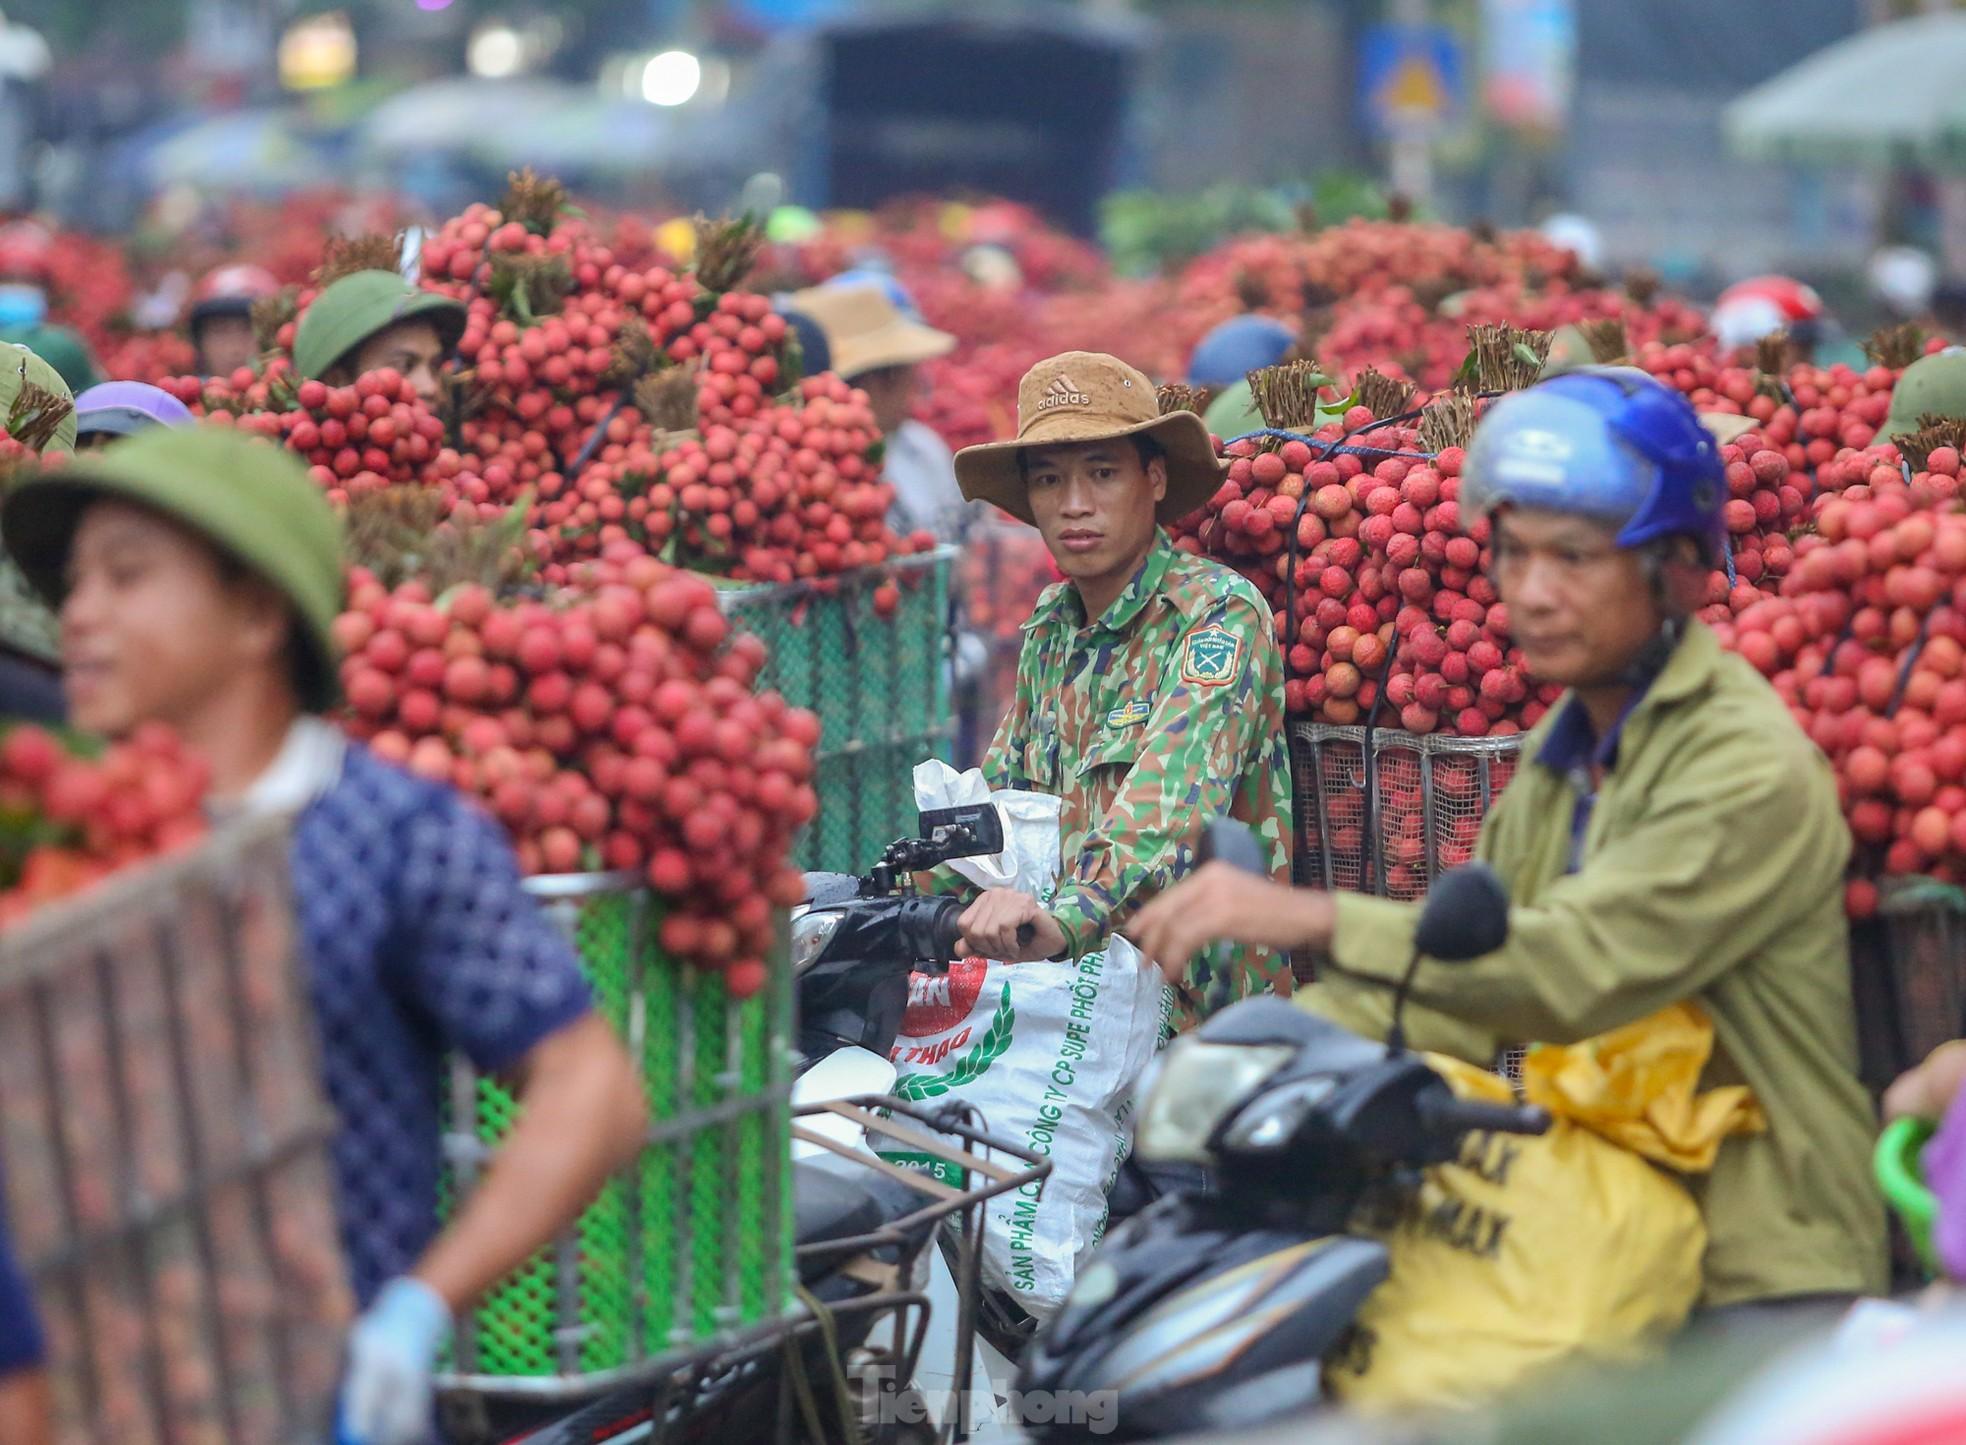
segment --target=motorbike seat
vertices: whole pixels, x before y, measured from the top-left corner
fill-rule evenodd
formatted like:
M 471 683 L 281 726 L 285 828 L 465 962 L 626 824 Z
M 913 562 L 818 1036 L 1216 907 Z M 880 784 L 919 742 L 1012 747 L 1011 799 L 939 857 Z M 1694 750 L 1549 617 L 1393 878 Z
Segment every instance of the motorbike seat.
M 794 1163 L 794 1194 L 795 1240 L 800 1246 L 854 1237 L 877 1229 L 889 1215 L 883 1201 L 870 1187 L 866 1172 L 850 1173 L 802 1161 Z
M 869 1234 L 922 1208 L 929 1196 L 905 1183 L 866 1169 L 839 1166 L 827 1160 L 801 1160 L 793 1163 L 795 1242 L 801 1253 L 800 1273 L 808 1279 L 824 1273 L 840 1258 L 841 1251 L 814 1247 Z

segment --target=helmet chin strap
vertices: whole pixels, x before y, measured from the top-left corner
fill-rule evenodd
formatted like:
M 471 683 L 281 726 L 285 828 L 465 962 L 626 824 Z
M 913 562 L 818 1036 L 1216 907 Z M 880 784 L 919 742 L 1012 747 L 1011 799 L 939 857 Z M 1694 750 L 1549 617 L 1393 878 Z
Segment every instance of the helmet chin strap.
M 1616 678 L 1619 683 L 1637 689 L 1644 689 L 1658 676 L 1679 644 L 1684 632 L 1685 618 L 1678 616 L 1665 616 L 1658 630 L 1640 649 Z
M 1658 630 L 1639 650 L 1614 680 L 1623 685 L 1638 689 L 1649 686 L 1663 669 L 1684 635 L 1686 616 L 1671 596 L 1665 576 L 1666 544 L 1653 544 L 1646 547 L 1642 555 L 1652 601 L 1661 618 Z

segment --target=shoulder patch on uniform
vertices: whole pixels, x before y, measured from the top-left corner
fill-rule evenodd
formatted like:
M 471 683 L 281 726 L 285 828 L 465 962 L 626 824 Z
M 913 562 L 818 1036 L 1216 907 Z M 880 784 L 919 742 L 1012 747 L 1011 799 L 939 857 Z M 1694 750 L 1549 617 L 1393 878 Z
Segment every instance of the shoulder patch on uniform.
M 1108 711 L 1105 720 L 1107 728 L 1120 729 L 1142 725 L 1151 714 L 1151 703 L 1144 699 L 1134 699 Z
M 1179 553 L 1171 568 L 1164 589 L 1168 601 L 1181 615 L 1193 621 L 1199 621 L 1218 611 L 1227 603 L 1239 601 L 1249 604 L 1259 618 L 1267 620 L 1271 614 L 1269 606 L 1256 586 L 1237 571 L 1211 558 Z
M 1235 679 L 1243 652 L 1243 638 L 1221 625 L 1211 625 L 1196 630 L 1187 637 L 1183 646 L 1181 675 L 1183 681 L 1205 686 L 1221 685 Z

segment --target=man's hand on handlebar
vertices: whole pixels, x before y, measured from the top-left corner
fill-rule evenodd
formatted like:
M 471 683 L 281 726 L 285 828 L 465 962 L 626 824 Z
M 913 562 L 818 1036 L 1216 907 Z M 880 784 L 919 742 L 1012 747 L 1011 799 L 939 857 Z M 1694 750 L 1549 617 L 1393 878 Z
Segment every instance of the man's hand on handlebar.
M 1057 921 L 1030 895 L 1014 889 L 993 889 L 983 892 L 963 913 L 957 924 L 963 939 L 958 949 L 958 957 L 981 957 L 1006 962 L 1028 962 L 1054 958 L 1069 951 L 1069 941 Z
M 1158 963 L 1171 982 L 1180 982 L 1190 961 L 1207 946 L 1222 941 L 1283 951 L 1328 947 L 1335 924 L 1335 910 L 1329 895 L 1318 891 L 1294 889 L 1218 861 L 1206 864 L 1143 907 L 1122 931 L 1148 959 Z

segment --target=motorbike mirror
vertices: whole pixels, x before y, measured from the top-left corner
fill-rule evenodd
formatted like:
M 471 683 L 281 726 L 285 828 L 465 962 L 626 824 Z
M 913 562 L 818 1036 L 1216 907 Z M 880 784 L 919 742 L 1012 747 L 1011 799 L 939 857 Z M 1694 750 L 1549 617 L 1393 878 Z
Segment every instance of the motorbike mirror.
M 1267 876 L 1269 869 L 1262 845 L 1255 833 L 1247 824 L 1225 817 L 1211 819 L 1204 827 L 1197 844 L 1197 863 L 1220 861 L 1243 871 L 1260 876 Z
M 1404 1050 L 1403 1011 L 1422 956 L 1448 963 L 1470 962 L 1500 948 L 1507 939 L 1509 928 L 1509 892 L 1499 875 L 1487 863 L 1473 862 L 1443 873 L 1430 887 L 1415 929 L 1413 952 L 1395 992 L 1387 1044 L 1389 1055 Z
M 1506 942 L 1509 930 L 1509 893 L 1506 885 L 1492 867 L 1476 861 L 1441 874 L 1428 891 L 1415 932 L 1414 944 L 1419 953 L 1444 963 L 1468 962 L 1497 950 Z
M 931 851 L 941 860 L 994 855 L 1004 850 L 1004 833 L 1001 815 L 994 803 L 985 802 L 940 809 L 922 810 L 918 816 L 918 836 L 930 845 Z

